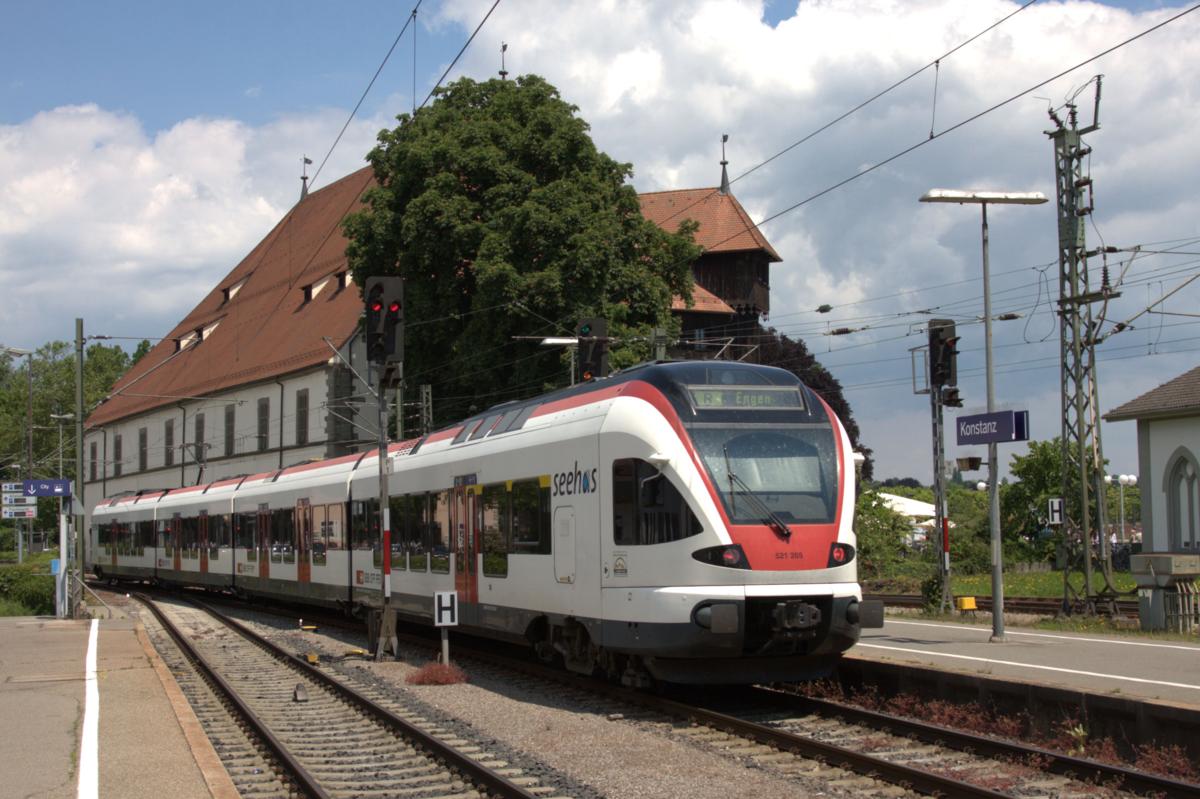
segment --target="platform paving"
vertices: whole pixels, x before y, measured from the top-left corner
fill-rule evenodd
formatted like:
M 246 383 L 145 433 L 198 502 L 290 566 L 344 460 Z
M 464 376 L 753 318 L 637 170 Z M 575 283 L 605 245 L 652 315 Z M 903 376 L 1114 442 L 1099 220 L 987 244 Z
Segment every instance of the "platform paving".
M 96 677 L 99 700 L 98 796 L 128 799 L 205 799 L 237 796 L 190 710 L 135 619 L 99 620 Z M 85 706 L 85 666 L 91 621 L 30 617 L 0 618 L 0 716 L 6 729 L 0 737 L 0 795 L 25 799 L 64 799 L 77 796 Z
M 1046 631 L 1006 625 L 1005 642 L 991 642 L 990 620 L 982 614 L 977 624 L 929 621 L 913 617 L 887 616 L 883 630 L 864 630 L 859 644 L 852 649 L 848 657 L 921 665 L 945 671 L 977 674 L 1000 679 L 1037 683 L 1099 694 L 1110 694 L 1200 708 L 1200 643 L 1147 637 Z

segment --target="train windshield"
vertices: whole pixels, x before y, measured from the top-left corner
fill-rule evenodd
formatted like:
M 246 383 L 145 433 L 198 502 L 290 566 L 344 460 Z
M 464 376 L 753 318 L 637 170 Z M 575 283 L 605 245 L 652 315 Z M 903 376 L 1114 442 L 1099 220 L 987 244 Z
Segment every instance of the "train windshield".
M 828 424 L 713 424 L 695 423 L 689 426 L 693 441 L 719 493 L 732 524 L 767 524 L 832 523 L 835 518 L 837 489 L 837 459 L 833 431 Z

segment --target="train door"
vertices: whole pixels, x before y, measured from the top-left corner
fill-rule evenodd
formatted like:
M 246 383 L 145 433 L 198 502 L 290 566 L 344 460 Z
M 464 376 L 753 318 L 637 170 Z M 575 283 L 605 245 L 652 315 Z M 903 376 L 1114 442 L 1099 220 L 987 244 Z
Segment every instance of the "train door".
M 553 555 L 556 580 L 560 583 L 574 583 L 576 567 L 576 541 L 574 508 L 567 506 L 555 508 L 553 519 Z
M 295 544 L 297 552 L 297 579 L 300 584 L 307 584 L 311 582 L 312 562 L 311 564 L 313 518 L 311 505 L 307 498 L 297 499 L 295 514 Z
M 118 564 L 118 550 L 117 541 L 121 524 L 118 522 L 108 525 L 109 533 L 108 544 L 108 548 L 111 555 L 111 565 L 115 570 Z
M 171 532 L 171 539 L 173 546 L 172 558 L 173 570 L 179 573 L 182 569 L 181 563 L 182 555 L 182 518 L 180 513 L 175 513 L 169 523 Z
M 259 578 L 266 579 L 270 578 L 271 540 L 271 514 L 267 503 L 259 504 L 256 524 L 259 570 Z
M 198 539 L 200 574 L 207 574 L 209 566 L 209 523 L 208 512 L 202 509 L 199 513 L 197 535 Z
M 461 486 L 453 488 L 453 501 L 451 505 L 451 523 L 454 534 L 452 545 L 456 558 L 455 586 L 461 602 L 478 602 L 478 581 L 476 553 L 479 549 L 476 541 L 475 508 L 479 499 L 475 493 L 476 485 Z

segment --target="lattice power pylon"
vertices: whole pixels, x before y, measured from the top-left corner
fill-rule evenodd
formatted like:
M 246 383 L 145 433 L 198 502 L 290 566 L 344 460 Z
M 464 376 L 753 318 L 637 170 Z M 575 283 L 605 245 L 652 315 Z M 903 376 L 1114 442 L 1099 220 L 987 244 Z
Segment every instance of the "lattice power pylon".
M 1064 534 L 1078 539 L 1085 575 L 1084 603 L 1088 612 L 1095 608 L 1091 588 L 1094 556 L 1099 552 L 1104 571 L 1108 573 L 1107 541 L 1104 535 L 1104 462 L 1102 453 L 1095 351 L 1098 324 L 1093 321 L 1091 304 L 1112 296 L 1106 285 L 1094 292 L 1089 285 L 1085 228 L 1086 217 L 1093 211 L 1091 178 L 1086 174 L 1085 162 L 1092 149 L 1082 143 L 1082 136 L 1098 129 L 1100 85 L 1097 77 L 1094 123 L 1080 130 L 1075 105 L 1069 103 L 1067 125 L 1052 110 L 1051 115 L 1057 129 L 1047 132 L 1054 144 L 1058 211 L 1059 253 L 1062 443 L 1063 462 Z M 1069 586 L 1064 577 L 1064 611 L 1070 611 Z

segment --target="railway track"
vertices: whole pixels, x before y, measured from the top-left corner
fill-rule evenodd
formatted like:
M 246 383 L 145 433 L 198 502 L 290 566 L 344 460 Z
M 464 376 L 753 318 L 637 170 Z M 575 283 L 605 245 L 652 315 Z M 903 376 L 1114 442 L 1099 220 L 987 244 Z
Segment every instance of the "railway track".
M 1062 598 L 1022 597 L 1004 597 L 1005 612 L 1055 616 L 1062 608 Z M 873 594 L 863 596 L 867 599 L 881 600 L 889 607 L 924 608 L 925 600 L 920 594 Z M 1138 617 L 1138 602 L 1134 600 L 1115 600 L 1116 613 L 1120 616 L 1134 618 Z M 991 597 L 974 597 L 979 610 L 990 612 L 992 608 Z M 1077 603 L 1072 606 L 1072 612 L 1082 612 L 1083 608 Z M 1097 606 L 1098 611 L 1104 611 L 1107 605 L 1101 604 Z
M 472 671 L 510 684 L 524 682 L 540 695 L 567 692 L 592 712 L 644 726 L 723 757 L 730 757 L 781 776 L 819 779 L 858 796 L 892 796 L 914 794 L 978 797 L 1147 796 L 1200 797 L 1200 786 L 1008 741 L 963 732 L 776 689 L 755 688 L 698 696 L 685 694 L 668 697 L 635 692 L 457 642 L 454 656 L 471 662 Z M 328 669 L 341 681 L 355 681 L 353 665 L 331 664 Z M 403 636 L 402 641 L 433 651 L 438 644 L 421 636 Z
M 354 685 L 280 648 L 212 609 L 139 596 L 177 647 L 177 656 L 167 659 L 241 793 L 266 799 L 299 795 L 316 798 L 370 795 L 464 799 L 483 796 L 526 799 L 556 795 L 557 791 L 470 742 L 448 734 L 377 689 Z
M 631 690 L 456 643 L 457 656 L 530 679 L 541 680 L 611 701 L 603 711 L 616 716 L 633 706 L 639 709 L 632 716 L 709 749 L 787 774 L 812 775 L 817 769 L 832 783 L 861 795 L 896 796 L 897 786 L 919 794 L 964 797 L 1050 797 L 1145 796 L 1200 797 L 1200 786 L 1018 743 L 986 737 L 825 700 L 808 698 L 783 690 L 759 687 L 719 692 L 717 698 L 669 697 Z M 432 648 L 432 642 L 419 636 L 404 636 L 406 642 Z

